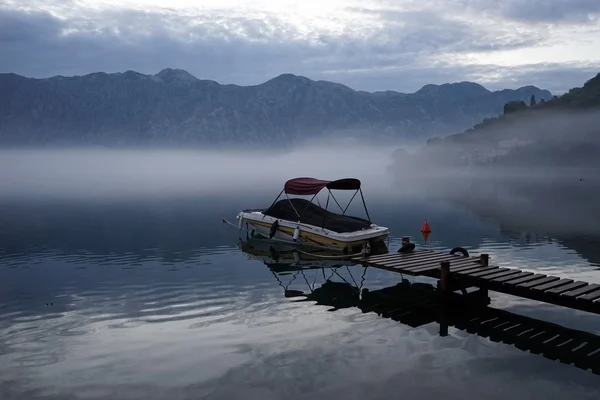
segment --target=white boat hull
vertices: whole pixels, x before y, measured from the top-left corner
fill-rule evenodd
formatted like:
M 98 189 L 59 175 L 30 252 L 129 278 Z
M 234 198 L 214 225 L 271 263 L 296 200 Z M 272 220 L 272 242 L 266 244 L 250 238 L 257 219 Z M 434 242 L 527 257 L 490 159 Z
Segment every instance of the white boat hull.
M 250 236 L 261 236 L 277 241 L 291 243 L 296 243 L 304 245 L 341 249 L 348 248 L 359 252 L 364 243 L 384 242 L 389 237 L 389 228 L 372 224 L 369 228 L 358 231 L 340 233 L 312 225 L 287 220 L 279 219 L 264 214 L 260 211 L 242 211 L 237 216 L 240 229 L 247 226 Z M 273 237 L 270 238 L 271 228 L 276 220 L 278 221 L 278 225 Z

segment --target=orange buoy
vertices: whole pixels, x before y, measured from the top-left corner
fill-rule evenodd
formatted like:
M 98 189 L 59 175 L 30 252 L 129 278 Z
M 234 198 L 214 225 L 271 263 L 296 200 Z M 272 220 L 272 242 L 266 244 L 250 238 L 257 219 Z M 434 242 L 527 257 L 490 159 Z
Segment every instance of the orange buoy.
M 426 219 L 421 229 L 421 233 L 426 234 L 432 233 L 431 232 L 431 230 L 428 224 L 427 220 Z
M 428 224 L 427 220 L 426 219 L 421 229 L 421 233 L 423 238 L 425 242 L 426 243 L 429 236 L 431 232 L 431 230 Z

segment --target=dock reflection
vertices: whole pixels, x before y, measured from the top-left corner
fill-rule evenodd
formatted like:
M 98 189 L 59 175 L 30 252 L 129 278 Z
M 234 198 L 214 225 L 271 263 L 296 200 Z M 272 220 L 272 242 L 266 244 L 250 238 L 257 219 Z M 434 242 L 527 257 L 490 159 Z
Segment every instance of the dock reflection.
M 486 292 L 471 287 L 465 293 L 455 292 L 445 296 L 431 284 L 414 282 L 404 279 L 396 285 L 372 290 L 363 286 L 368 267 L 354 266 L 352 273 L 349 267 L 355 264 L 343 260 L 327 258 L 335 255 L 330 251 L 316 251 L 304 250 L 293 255 L 290 249 L 279 245 L 247 243 L 240 247 L 248 257 L 265 263 L 284 290 L 284 296 L 295 301 L 312 302 L 316 305 L 327 306 L 333 311 L 352 307 L 360 309 L 364 313 L 372 312 L 384 318 L 388 318 L 414 328 L 433 323 L 439 324 L 439 334 L 446 337 L 450 328 L 458 329 L 496 342 L 511 345 L 521 350 L 590 371 L 600 376 L 600 336 L 587 332 L 568 328 L 564 326 L 490 307 L 490 300 Z M 295 281 L 306 285 L 307 290 L 290 289 Z M 304 271 L 315 270 L 308 278 Z

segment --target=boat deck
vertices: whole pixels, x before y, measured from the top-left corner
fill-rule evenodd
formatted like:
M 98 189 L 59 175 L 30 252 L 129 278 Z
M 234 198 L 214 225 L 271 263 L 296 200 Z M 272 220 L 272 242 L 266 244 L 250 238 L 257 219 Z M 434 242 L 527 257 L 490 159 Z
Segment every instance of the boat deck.
M 368 266 L 414 276 L 425 276 L 444 279 L 450 278 L 452 288 L 477 287 L 579 310 L 600 314 L 600 284 L 589 283 L 532 272 L 527 272 L 514 268 L 505 268 L 489 265 L 489 257 L 484 254 L 478 257 L 447 254 L 431 250 L 416 250 L 410 253 L 392 253 L 365 257 L 361 256 L 352 258 L 352 261 Z

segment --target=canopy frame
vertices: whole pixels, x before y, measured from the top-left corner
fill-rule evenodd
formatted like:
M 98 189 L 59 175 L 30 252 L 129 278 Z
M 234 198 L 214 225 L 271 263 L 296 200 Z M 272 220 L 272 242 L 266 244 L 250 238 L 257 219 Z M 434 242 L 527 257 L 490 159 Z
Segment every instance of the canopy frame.
M 340 209 L 342 213 L 341 215 L 345 215 L 349 207 L 359 192 L 368 221 L 372 223 L 366 204 L 362 190 L 360 180 L 353 178 L 348 178 L 331 181 L 320 180 L 313 178 L 296 178 L 287 181 L 280 193 L 265 212 L 264 217 L 268 212 L 280 198 L 284 194 L 299 219 L 301 219 L 309 208 L 308 204 L 300 214 L 294 206 L 288 194 L 303 195 L 313 195 L 308 203 L 312 203 L 315 198 L 323 189 L 327 189 L 328 193 L 327 201 L 324 209 L 328 210 L 330 196 Z M 346 207 L 342 207 L 334 195 L 331 189 L 347 191 L 350 190 L 356 190 Z M 325 222 L 325 217 L 321 226 L 323 229 Z M 323 208 L 317 198 L 319 207 Z

